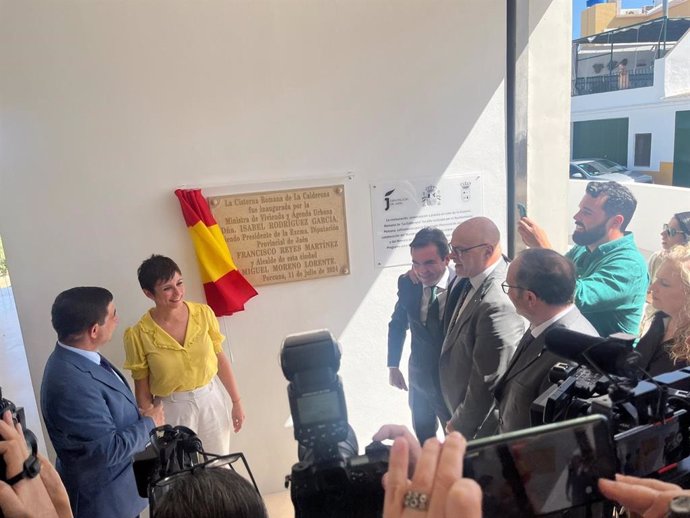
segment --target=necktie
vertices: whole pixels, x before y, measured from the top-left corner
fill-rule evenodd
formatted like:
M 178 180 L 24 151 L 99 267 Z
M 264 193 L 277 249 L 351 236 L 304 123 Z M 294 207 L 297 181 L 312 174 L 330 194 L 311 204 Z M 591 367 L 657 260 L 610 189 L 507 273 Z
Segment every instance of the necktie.
M 100 356 L 100 366 L 104 368 L 104 369 L 112 374 L 119 379 L 120 379 L 119 375 L 116 373 L 112 365 L 106 358 L 101 355 Z
M 531 328 L 529 328 L 518 343 L 514 353 L 513 358 L 510 363 L 507 370 L 510 371 L 513 367 L 517 365 L 517 360 L 523 355 L 525 351 L 535 339 L 532 333 Z M 524 369 L 522 369 L 518 372 L 520 372 Z
M 516 352 L 520 352 L 522 351 L 530 345 L 535 339 L 535 338 L 532 334 L 531 329 L 528 329 L 528 330 L 523 336 L 519 343 L 516 349 Z
M 454 312 L 449 328 L 454 326 L 457 321 L 462 307 L 472 287 L 469 278 L 463 278 L 456 289 L 459 290 L 457 301 L 455 305 Z M 448 311 L 448 308 L 445 310 Z
M 439 302 L 437 294 L 437 286 L 430 286 L 430 291 L 431 289 L 425 326 L 432 334 L 437 332 L 442 333 L 442 325 L 440 319 L 440 311 Z
M 438 287 L 434 285 L 429 287 L 430 293 L 429 299 L 427 307 L 427 322 L 429 321 L 429 317 L 434 309 L 435 306 L 436 316 L 438 318 L 438 295 L 437 293 Z
M 530 329 L 528 329 L 519 342 L 513 357 L 510 362 L 504 374 L 497 384 L 493 395 L 498 402 L 502 399 L 504 390 L 507 383 L 533 364 L 541 355 L 541 353 L 529 361 L 515 372 L 512 371 L 517 368 L 518 359 L 535 339 Z

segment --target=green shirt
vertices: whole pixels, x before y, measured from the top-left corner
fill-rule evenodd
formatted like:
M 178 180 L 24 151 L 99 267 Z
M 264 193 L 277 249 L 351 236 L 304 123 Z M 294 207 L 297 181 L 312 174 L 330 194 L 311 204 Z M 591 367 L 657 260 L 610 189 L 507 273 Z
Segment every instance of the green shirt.
M 637 335 L 645 301 L 648 284 L 648 276 L 646 263 L 636 246 L 631 232 L 626 232 L 622 238 L 600 245 L 592 252 L 585 246 L 575 246 L 566 255 L 576 265 L 577 279 L 575 295 L 575 304 L 581 312 L 590 322 L 601 336 L 605 337 L 617 332 L 622 332 Z

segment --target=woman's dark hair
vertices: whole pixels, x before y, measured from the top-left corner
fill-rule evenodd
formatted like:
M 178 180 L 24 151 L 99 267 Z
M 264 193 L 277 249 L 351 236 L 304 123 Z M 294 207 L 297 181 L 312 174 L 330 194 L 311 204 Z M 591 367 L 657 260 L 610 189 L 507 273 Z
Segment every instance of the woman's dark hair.
M 678 221 L 680 229 L 685 233 L 686 240 L 690 241 L 690 210 L 685 212 L 675 213 L 673 217 Z
M 160 282 L 165 282 L 171 279 L 177 273 L 181 275 L 181 271 L 177 264 L 170 258 L 160 255 L 154 255 L 142 262 L 137 272 L 139 284 L 143 290 L 153 292 L 156 284 Z
M 189 476 L 179 477 L 161 499 L 154 510 L 153 517 L 158 518 L 269 518 L 261 496 L 249 482 L 230 469 L 222 468 L 201 468 L 190 472 Z
M 76 287 L 62 292 L 56 298 L 51 309 L 51 318 L 53 327 L 57 333 L 59 342 L 69 345 L 83 333 L 96 324 L 103 325 L 108 314 L 108 307 L 113 299 L 112 293 L 105 288 L 97 287 Z

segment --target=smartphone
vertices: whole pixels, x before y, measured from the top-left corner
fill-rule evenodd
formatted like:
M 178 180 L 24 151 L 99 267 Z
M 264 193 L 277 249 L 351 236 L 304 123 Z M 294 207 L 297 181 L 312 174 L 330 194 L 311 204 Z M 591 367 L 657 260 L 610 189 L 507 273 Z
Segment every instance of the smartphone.
M 678 410 L 670 417 L 662 421 L 644 426 L 639 426 L 615 435 L 615 442 L 621 466 L 620 472 L 624 474 L 644 477 L 654 474 L 662 474 L 670 467 L 674 466 L 688 456 L 688 447 L 686 435 L 682 432 L 688 428 L 688 416 L 686 410 Z
M 535 427 L 468 442 L 464 465 L 464 475 L 478 482 L 483 492 L 483 516 L 507 518 L 518 517 L 543 516 L 573 508 L 593 504 L 602 500 L 596 481 L 600 478 L 614 479 L 617 467 L 616 452 L 606 416 L 593 415 L 567 421 Z
M 521 219 L 527 216 L 527 213 L 525 205 L 521 203 L 517 203 L 517 208 Z

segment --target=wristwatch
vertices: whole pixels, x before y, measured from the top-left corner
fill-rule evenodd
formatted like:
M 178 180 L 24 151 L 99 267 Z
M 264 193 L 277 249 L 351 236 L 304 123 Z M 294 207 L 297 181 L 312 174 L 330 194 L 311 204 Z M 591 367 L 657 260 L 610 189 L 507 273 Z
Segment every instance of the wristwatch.
M 6 484 L 13 485 L 24 479 L 31 479 L 36 477 L 40 472 L 40 462 L 35 455 L 31 455 L 23 462 L 23 470 L 16 475 L 6 480 Z
M 690 496 L 683 495 L 677 496 L 672 499 L 669 505 L 669 512 L 667 516 L 670 518 L 686 518 L 690 517 Z

